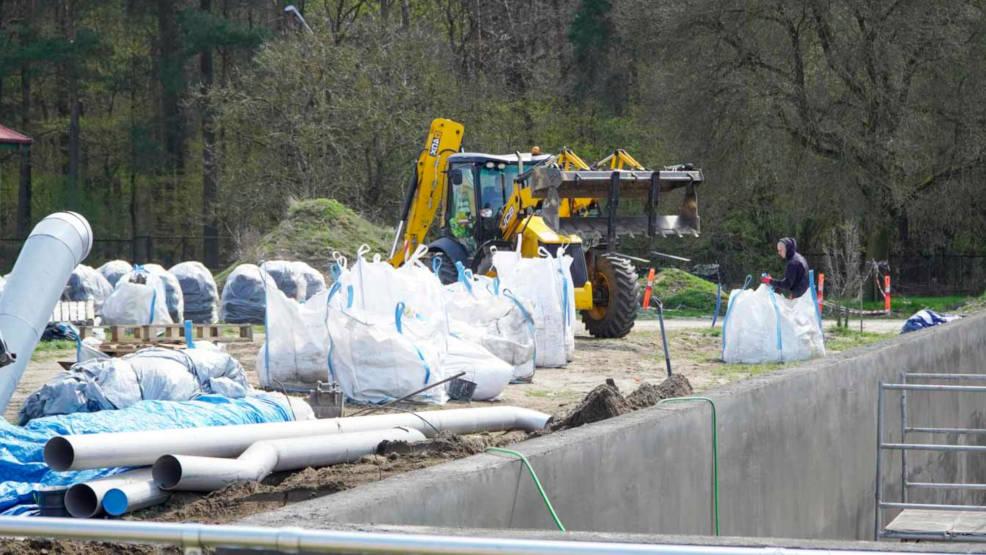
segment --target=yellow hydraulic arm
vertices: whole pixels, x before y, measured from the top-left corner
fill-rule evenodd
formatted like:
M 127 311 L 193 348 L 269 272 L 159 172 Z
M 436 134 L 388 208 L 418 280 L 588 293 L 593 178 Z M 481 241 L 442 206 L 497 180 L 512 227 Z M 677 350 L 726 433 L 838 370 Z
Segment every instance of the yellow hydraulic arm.
M 441 208 L 447 184 L 447 158 L 458 151 L 461 145 L 464 129 L 463 125 L 449 119 L 439 118 L 432 121 L 424 146 L 420 155 L 403 204 L 401 215 L 390 254 L 390 261 L 395 267 L 401 265 L 409 254 L 416 249 L 419 244 L 423 243 L 437 212 Z

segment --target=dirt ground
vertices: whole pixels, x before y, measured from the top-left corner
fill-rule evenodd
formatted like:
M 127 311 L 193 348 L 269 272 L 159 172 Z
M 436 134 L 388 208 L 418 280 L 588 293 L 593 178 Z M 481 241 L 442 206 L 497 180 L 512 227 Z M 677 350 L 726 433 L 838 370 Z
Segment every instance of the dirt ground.
M 619 339 L 595 339 L 583 331 L 577 335 L 575 358 L 565 368 L 537 369 L 533 383 L 510 385 L 497 403 L 521 406 L 557 415 L 575 406 L 588 392 L 611 378 L 620 390 L 630 392 L 644 382 L 659 383 L 668 377 L 658 322 L 640 319 L 629 336 Z M 776 364 L 754 365 L 728 365 L 721 362 L 719 327 L 710 330 L 710 320 L 692 319 L 668 319 L 666 323 L 672 372 L 686 376 L 694 389 L 700 391 L 782 367 Z M 16 424 L 17 412 L 27 396 L 61 371 L 58 360 L 74 360 L 74 349 L 36 352 L 3 416 Z M 240 361 L 254 385 L 258 384 L 255 368 L 257 351 L 263 343 L 263 333 L 255 333 L 254 344 L 226 343 L 227 351 Z M 866 342 L 892 336 L 898 332 L 904 321 L 874 319 L 865 321 Z M 828 350 L 835 352 L 842 350 L 839 344 L 829 339 Z M 451 403 L 451 405 L 482 405 L 486 403 Z

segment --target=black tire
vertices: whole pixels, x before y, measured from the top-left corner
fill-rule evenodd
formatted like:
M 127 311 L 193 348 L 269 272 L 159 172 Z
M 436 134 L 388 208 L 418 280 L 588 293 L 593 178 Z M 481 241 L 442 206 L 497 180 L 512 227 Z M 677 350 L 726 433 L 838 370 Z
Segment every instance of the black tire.
M 639 290 L 635 268 L 629 260 L 612 254 L 595 254 L 594 259 L 594 267 L 590 273 L 593 289 L 594 309 L 582 311 L 582 320 L 591 335 L 598 338 L 618 338 L 626 336 L 634 326 L 637 310 L 637 301 Z
M 451 258 L 445 252 L 436 250 L 431 252 L 431 256 L 427 263 L 428 267 L 432 267 L 432 260 L 438 257 L 441 257 L 442 261 L 438 271 L 438 277 L 443 285 L 447 285 L 458 281 L 458 272 Z

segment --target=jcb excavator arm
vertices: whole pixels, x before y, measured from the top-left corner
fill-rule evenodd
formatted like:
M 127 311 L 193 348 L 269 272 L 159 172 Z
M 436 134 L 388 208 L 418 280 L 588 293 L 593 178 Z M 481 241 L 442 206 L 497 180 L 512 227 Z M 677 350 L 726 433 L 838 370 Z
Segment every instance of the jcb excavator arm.
M 390 262 L 395 266 L 401 266 L 408 254 L 416 249 L 419 244 L 423 243 L 437 212 L 442 206 L 448 178 L 447 157 L 459 150 L 462 141 L 464 129 L 463 125 L 448 119 L 439 118 L 432 121 L 422 152 L 418 158 L 415 173 L 411 179 L 401 212 L 401 220 L 398 225 L 390 255 Z

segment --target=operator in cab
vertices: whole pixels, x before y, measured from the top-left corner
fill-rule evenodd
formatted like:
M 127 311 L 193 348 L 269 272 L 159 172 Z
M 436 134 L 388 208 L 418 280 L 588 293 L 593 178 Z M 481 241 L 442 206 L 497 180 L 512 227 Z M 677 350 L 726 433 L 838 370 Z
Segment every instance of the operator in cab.
M 776 246 L 778 255 L 787 262 L 784 277 L 780 280 L 772 278 L 768 273 L 762 277 L 762 283 L 770 285 L 775 288 L 790 291 L 793 298 L 797 298 L 803 295 L 809 287 L 809 269 L 808 264 L 804 256 L 797 252 L 797 243 L 793 237 L 784 237 L 778 241 Z

